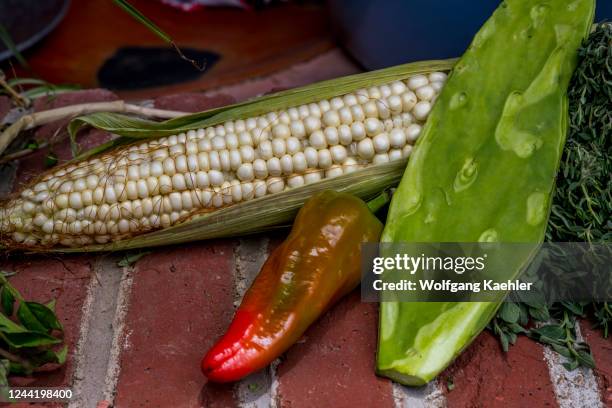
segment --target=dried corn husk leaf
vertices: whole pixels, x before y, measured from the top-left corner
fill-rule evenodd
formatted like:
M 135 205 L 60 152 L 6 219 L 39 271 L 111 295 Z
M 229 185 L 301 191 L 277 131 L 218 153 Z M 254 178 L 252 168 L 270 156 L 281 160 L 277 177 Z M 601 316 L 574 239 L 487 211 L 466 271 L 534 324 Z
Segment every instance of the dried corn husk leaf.
M 121 250 L 177 244 L 191 241 L 256 233 L 290 223 L 298 210 L 313 193 L 326 189 L 348 192 L 367 200 L 386 188 L 396 185 L 402 176 L 407 161 L 399 160 L 393 162 L 375 165 L 336 177 L 259 198 L 196 214 L 186 221 L 164 229 L 145 233 L 113 243 L 74 248 L 39 248 L 34 251 L 55 252 L 83 252 Z M 72 137 L 82 126 L 89 125 L 123 136 L 106 145 L 85 153 L 83 157 L 99 153 L 103 150 L 144 138 L 160 137 L 219 124 L 229 120 L 243 119 L 286 108 L 319 101 L 370 87 L 404 79 L 416 74 L 450 70 L 456 60 L 443 60 L 412 63 L 367 73 L 327 81 L 259 98 L 249 101 L 161 122 L 156 122 L 114 113 L 97 113 L 77 118 L 69 125 Z

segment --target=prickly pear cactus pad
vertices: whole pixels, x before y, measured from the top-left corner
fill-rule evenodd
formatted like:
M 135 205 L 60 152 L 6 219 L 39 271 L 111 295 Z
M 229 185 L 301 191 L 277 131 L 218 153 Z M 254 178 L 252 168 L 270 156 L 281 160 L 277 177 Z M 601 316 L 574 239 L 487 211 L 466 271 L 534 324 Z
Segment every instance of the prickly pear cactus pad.
M 382 238 L 382 242 L 541 242 L 544 236 L 554 181 L 565 140 L 567 124 L 567 89 L 576 61 L 577 48 L 590 30 L 594 9 L 594 0 L 552 0 L 546 1 L 508 0 L 503 2 L 475 37 L 471 45 L 455 67 L 429 118 L 392 202 Z M 419 385 L 430 381 L 453 360 L 487 324 L 500 303 L 410 303 L 382 302 L 377 366 L 379 373 L 406 384 Z M 516 260 L 517 271 L 529 261 L 528 256 Z

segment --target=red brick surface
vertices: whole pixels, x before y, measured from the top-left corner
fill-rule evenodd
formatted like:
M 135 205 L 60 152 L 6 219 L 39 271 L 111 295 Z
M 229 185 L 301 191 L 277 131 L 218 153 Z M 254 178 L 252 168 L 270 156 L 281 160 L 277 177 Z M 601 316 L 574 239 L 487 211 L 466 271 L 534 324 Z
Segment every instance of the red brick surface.
M 183 112 L 197 112 L 232 104 L 236 102 L 232 96 L 223 94 L 212 96 L 208 96 L 202 93 L 181 93 L 158 97 L 154 100 L 154 106 L 159 109 L 180 111 Z
M 135 267 L 129 311 L 127 315 L 124 344 L 120 360 L 121 369 L 114 407 L 122 408 L 145 407 L 229 407 L 234 405 L 231 386 L 209 386 L 200 370 L 200 361 L 205 352 L 228 326 L 233 314 L 233 241 L 216 241 L 169 248 L 161 248 L 141 259 Z
M 91 265 L 86 257 L 80 256 L 60 256 L 56 257 L 29 257 L 25 260 L 4 262 L 0 265 L 0 269 L 17 272 L 9 281 L 19 290 L 25 299 L 45 303 L 56 298 L 56 313 L 64 328 L 64 339 L 69 351 L 66 365 L 57 370 L 38 373 L 33 377 L 26 378 L 14 377 L 10 380 L 14 385 L 38 387 L 49 386 L 53 387 L 69 385 L 75 365 L 74 358 L 75 347 L 79 338 L 83 304 L 87 294 L 87 287 L 91 278 Z
M 378 313 L 376 305 L 369 303 L 360 303 L 359 291 L 355 291 L 326 314 L 306 332 L 302 341 L 291 348 L 278 368 L 281 407 L 293 408 L 308 407 L 329 407 L 340 408 L 371 407 L 384 408 L 393 406 L 391 381 L 376 377 L 374 373 Z
M 581 326 L 582 332 L 586 340 L 590 347 L 595 360 L 596 366 L 595 372 L 597 376 L 598 383 L 603 403 L 612 408 L 612 337 L 604 338 L 603 333 L 601 329 L 593 329 L 591 321 L 582 321 Z
M 441 376 L 442 384 L 450 380 L 454 385 L 454 390 L 447 392 L 448 408 L 479 407 L 556 407 L 557 405 L 549 375 L 548 367 L 543 359 L 543 351 L 540 345 L 525 337 L 520 337 L 515 345 L 511 347 L 508 353 L 504 353 L 500 348 L 498 340 L 488 331 L 484 331 L 457 359 Z

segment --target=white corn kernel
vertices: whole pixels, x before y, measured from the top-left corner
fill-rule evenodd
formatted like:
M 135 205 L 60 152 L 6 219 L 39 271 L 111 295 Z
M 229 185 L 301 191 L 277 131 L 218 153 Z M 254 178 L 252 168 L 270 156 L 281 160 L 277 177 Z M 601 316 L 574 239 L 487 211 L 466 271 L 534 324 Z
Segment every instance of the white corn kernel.
M 287 182 L 288 187 L 292 188 L 299 187 L 305 184 L 305 181 L 303 176 L 299 175 L 295 175 L 288 177 Z
M 425 101 L 431 101 L 434 97 L 436 95 L 436 91 L 430 85 L 426 85 L 419 88 L 415 91 L 416 95 L 420 100 Z
M 340 117 L 337 111 L 335 110 L 328 110 L 323 116 L 323 122 L 326 126 L 335 127 L 339 126 L 341 122 L 340 121 Z
M 325 177 L 327 178 L 331 178 L 339 176 L 343 174 L 343 170 L 341 165 L 334 165 L 325 171 Z
M 293 158 L 293 167 L 294 171 L 300 173 L 305 171 L 308 166 L 305 154 L 301 152 L 298 152 L 293 155 L 292 160 Z
M 279 158 L 285 154 L 286 152 L 286 143 L 284 139 L 273 139 L 272 142 L 272 149 L 274 156 L 278 157 Z
M 366 117 L 365 114 L 363 107 L 359 105 L 354 105 L 350 107 L 351 111 L 351 115 L 354 121 L 364 121 Z
M 443 83 L 445 82 L 447 78 L 447 74 L 442 72 L 433 72 L 429 74 L 428 78 L 430 82 L 439 82 Z
M 308 171 L 308 172 L 304 174 L 304 178 L 305 184 L 309 184 L 320 181 L 322 178 L 321 171 Z
M 223 173 L 217 170 L 212 170 L 208 172 L 208 175 L 211 186 L 220 186 L 224 183 L 224 178 Z
M 383 125 L 381 121 L 375 118 L 368 118 L 365 122 L 365 128 L 367 136 L 372 137 L 383 131 Z
M 416 104 L 412 111 L 415 118 L 420 121 L 424 121 L 427 117 L 429 114 L 431 110 L 431 105 L 429 102 L 425 101 L 421 101 Z
M 406 130 L 406 139 L 408 143 L 413 144 L 415 143 L 419 136 L 422 129 L 420 125 L 416 124 L 411 124 Z
M 302 146 L 300 140 L 295 137 L 289 137 L 286 141 L 286 152 L 289 154 L 294 154 L 298 152 L 301 148 Z
M 305 129 L 307 134 L 310 134 L 320 129 L 321 127 L 321 120 L 317 117 L 313 116 L 309 116 L 304 119 L 304 123 Z
M 282 173 L 285 175 L 291 175 L 293 172 L 293 159 L 291 155 L 287 154 L 285 154 L 280 158 L 280 162 Z
M 389 137 L 387 133 L 381 133 L 377 135 L 372 139 L 372 140 L 374 148 L 377 153 L 385 153 L 389 150 L 390 146 L 390 144 Z
M 327 147 L 327 141 L 325 135 L 322 131 L 318 130 L 311 134 L 309 138 L 309 142 L 312 147 L 316 149 L 322 149 L 326 147 Z
M 367 160 L 373 158 L 375 153 L 374 146 L 372 140 L 368 138 L 367 138 L 360 141 L 357 146 L 357 150 L 360 157 Z
M 417 75 L 410 77 L 407 82 L 408 89 L 415 90 L 419 88 L 428 84 L 429 82 L 428 78 L 424 75 Z
M 267 191 L 271 194 L 277 193 L 283 191 L 285 184 L 283 179 L 278 177 L 271 177 L 266 181 L 267 187 Z
M 259 179 L 264 179 L 268 176 L 268 172 L 267 165 L 266 161 L 261 159 L 255 159 L 253 163 L 253 168 L 255 177 Z
M 389 162 L 389 155 L 386 153 L 378 153 L 380 154 L 376 154 L 373 159 L 372 162 L 376 164 L 380 164 Z
M 394 148 L 402 148 L 406 143 L 406 134 L 403 129 L 398 128 L 394 128 L 389 134 L 389 138 L 390 146 Z
M 402 150 L 400 149 L 391 149 L 388 153 L 389 161 L 393 161 L 401 159 L 403 157 Z
M 267 160 L 267 162 L 266 162 L 269 175 L 272 176 L 276 177 L 281 175 L 282 171 L 280 162 L 279 158 L 275 157 L 270 158 L 272 159 Z
M 340 163 L 344 162 L 347 157 L 347 152 L 345 147 L 341 145 L 336 145 L 329 148 L 333 163 Z
M 289 137 L 291 134 L 290 128 L 285 124 L 280 123 L 272 127 L 272 136 L 275 138 L 285 139 Z
M 236 174 L 238 178 L 242 181 L 250 181 L 254 179 L 254 174 L 253 165 L 250 163 L 244 163 L 237 169 Z

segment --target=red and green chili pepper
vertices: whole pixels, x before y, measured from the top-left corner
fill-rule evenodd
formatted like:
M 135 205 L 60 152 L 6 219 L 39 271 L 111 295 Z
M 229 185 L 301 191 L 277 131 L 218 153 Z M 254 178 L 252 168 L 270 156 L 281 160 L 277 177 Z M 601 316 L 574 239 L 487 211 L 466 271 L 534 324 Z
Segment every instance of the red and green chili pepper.
M 218 382 L 235 381 L 268 365 L 290 347 L 320 315 L 342 297 L 354 289 L 360 282 L 361 243 L 366 242 L 378 242 L 382 229 L 382 224 L 372 213 L 367 204 L 352 195 L 330 191 L 324 191 L 313 196 L 299 212 L 289 236 L 270 256 L 244 298 L 226 334 L 211 348 L 202 361 L 202 370 L 210 380 Z

